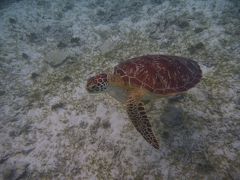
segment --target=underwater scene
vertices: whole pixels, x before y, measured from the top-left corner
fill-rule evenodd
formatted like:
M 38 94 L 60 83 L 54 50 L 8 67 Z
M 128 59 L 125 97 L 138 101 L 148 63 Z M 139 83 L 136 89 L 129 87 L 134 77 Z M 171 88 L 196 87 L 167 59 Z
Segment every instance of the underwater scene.
M 0 0 L 0 180 L 18 180 L 22 179 L 37 180 L 71 180 L 165 180 L 191 179 L 219 180 L 240 180 L 240 0 L 65 0 Z

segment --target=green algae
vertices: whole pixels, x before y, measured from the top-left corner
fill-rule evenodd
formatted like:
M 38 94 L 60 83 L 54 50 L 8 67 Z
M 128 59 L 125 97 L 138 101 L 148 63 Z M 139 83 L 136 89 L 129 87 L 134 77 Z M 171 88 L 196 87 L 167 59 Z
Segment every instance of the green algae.
M 39 90 L 34 90 L 34 92 L 33 90 L 28 98 L 29 104 L 29 106 L 31 106 L 35 103 L 41 104 L 39 103 L 41 102 L 43 95 L 42 97 L 42 92 Z

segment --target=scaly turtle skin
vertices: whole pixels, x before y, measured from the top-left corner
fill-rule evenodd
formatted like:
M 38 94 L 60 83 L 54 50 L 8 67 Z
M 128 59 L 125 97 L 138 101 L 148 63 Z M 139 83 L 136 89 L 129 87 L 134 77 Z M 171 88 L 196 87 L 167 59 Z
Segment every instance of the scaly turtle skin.
M 168 96 L 173 96 L 186 91 L 196 85 L 200 80 L 202 76 L 202 72 L 198 64 L 193 60 L 177 56 L 161 55 L 144 55 L 146 56 L 135 57 L 119 64 L 114 69 L 114 74 L 107 74 L 103 73 L 90 78 L 88 80 L 86 88 L 90 93 L 106 91 L 112 96 L 121 102 L 126 103 L 127 112 L 130 119 L 137 130 L 145 139 L 149 143 L 155 148 L 159 150 L 159 144 L 154 134 L 150 123 L 145 111 L 144 104 L 159 97 Z

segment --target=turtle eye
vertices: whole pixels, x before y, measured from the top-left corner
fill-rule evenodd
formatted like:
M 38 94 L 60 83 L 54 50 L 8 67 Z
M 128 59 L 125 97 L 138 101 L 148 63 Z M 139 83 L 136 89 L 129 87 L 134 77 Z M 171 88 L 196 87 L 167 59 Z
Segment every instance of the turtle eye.
M 95 91 L 98 91 L 98 86 L 94 85 L 93 85 L 92 89 Z
M 97 92 L 99 92 L 100 89 L 98 85 L 94 85 L 91 87 L 92 91 Z
M 88 89 L 91 93 L 92 92 L 96 91 L 97 87 L 96 89 L 96 85 L 90 85 Z

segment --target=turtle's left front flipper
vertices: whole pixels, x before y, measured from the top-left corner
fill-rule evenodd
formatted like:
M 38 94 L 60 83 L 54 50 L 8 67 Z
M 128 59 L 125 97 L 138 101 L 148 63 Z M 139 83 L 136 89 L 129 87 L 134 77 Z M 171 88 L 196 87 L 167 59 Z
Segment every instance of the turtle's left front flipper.
M 143 102 L 139 101 L 138 99 L 133 96 L 130 96 L 127 102 L 127 112 L 133 124 L 139 133 L 143 136 L 146 141 L 154 147 L 154 148 L 159 149 L 159 144 L 153 132 L 152 127 L 146 114 Z

